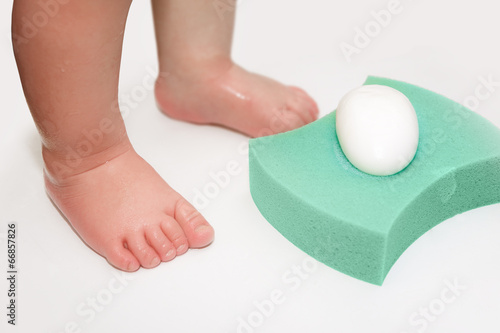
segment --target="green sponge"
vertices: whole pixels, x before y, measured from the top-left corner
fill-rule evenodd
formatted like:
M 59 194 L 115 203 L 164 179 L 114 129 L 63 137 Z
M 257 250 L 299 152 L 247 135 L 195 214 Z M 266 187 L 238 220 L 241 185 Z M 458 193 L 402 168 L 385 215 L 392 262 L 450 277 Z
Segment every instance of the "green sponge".
M 457 103 L 430 91 L 402 82 L 370 76 L 365 83 L 384 85 L 397 89 L 408 97 L 416 110 L 420 131 L 419 147 L 414 159 L 406 169 L 394 175 L 383 177 L 370 175 L 357 170 L 344 156 L 335 133 L 335 112 L 295 131 L 250 140 L 250 188 L 253 199 L 262 214 L 277 230 L 298 247 L 316 259 L 348 275 L 380 286 L 396 260 L 416 239 L 439 223 L 457 214 L 482 206 L 500 202 L 500 130 L 485 119 Z

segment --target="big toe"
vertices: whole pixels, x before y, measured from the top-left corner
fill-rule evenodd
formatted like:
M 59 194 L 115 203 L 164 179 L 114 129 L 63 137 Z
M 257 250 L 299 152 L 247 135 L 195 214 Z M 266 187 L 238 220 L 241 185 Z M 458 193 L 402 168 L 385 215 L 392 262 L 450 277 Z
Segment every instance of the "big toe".
M 200 248 L 208 245 L 214 240 L 214 230 L 201 214 L 188 202 L 183 198 L 181 197 L 177 203 L 175 211 L 175 218 L 183 230 L 191 248 Z

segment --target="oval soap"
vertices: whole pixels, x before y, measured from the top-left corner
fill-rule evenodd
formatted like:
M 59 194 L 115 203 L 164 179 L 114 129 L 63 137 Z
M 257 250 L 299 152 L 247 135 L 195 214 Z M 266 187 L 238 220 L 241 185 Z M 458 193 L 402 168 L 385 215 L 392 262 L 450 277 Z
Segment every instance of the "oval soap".
M 407 97 L 398 90 L 383 85 L 366 85 L 355 89 L 346 94 L 341 100 L 336 111 L 336 132 L 341 147 L 348 160 L 358 169 L 369 174 L 380 176 L 392 175 L 404 169 L 413 159 L 417 150 L 419 138 L 419 130 L 417 117 L 413 106 Z

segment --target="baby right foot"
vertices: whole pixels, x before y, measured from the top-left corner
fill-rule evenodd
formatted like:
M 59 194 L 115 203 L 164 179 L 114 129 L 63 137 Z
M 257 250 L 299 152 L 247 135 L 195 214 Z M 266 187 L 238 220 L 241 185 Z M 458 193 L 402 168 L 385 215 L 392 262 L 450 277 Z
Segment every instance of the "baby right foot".
M 54 172 L 54 166 L 65 166 L 67 161 L 55 157 L 45 150 L 44 159 L 47 166 L 45 172 L 45 182 L 48 195 L 67 218 L 80 237 L 95 251 L 106 258 L 114 266 L 125 271 L 135 271 L 140 267 L 151 268 L 156 266 L 186 252 L 190 248 L 204 247 L 212 242 L 214 235 L 213 229 L 199 212 L 165 182 L 150 165 L 141 158 L 129 144 L 113 153 L 106 152 L 105 163 L 98 164 L 81 171 L 62 175 Z M 85 157 L 84 165 L 92 165 L 94 156 Z
M 201 65 L 194 62 L 189 63 L 189 73 L 178 73 L 174 70 L 167 75 L 160 76 L 156 82 L 155 93 L 158 104 L 163 113 L 173 118 L 200 124 L 218 124 L 235 130 L 253 137 L 269 135 L 292 130 L 307 124 L 317 119 L 319 111 L 315 101 L 302 89 L 285 85 L 263 76 L 248 72 L 228 59 L 215 63 Z

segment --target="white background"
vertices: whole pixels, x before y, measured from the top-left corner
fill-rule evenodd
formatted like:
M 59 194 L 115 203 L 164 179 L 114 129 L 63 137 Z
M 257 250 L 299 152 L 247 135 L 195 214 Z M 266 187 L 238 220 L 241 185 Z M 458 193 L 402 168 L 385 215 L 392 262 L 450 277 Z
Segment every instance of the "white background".
M 7 280 L 0 275 L 0 332 L 70 332 L 73 321 L 80 332 L 392 332 L 498 332 L 500 307 L 500 205 L 489 206 L 462 214 L 444 222 L 420 238 L 398 260 L 381 287 L 356 280 L 321 264 L 311 266 L 307 256 L 274 230 L 259 213 L 249 194 L 247 158 L 240 150 L 249 138 L 219 127 L 193 125 L 171 120 L 156 110 L 153 93 L 149 91 L 125 117 L 130 137 L 136 148 L 174 188 L 190 200 L 211 181 L 210 173 L 224 170 L 231 159 L 237 161 L 242 169 L 202 212 L 216 229 L 216 240 L 209 248 L 191 251 L 172 262 L 126 276 L 131 280 L 121 284 L 107 262 L 84 245 L 51 204 L 43 189 L 39 138 L 23 97 L 10 43 L 10 13 L 12 1 L 1 1 L 0 6 L 0 89 L 1 93 L 0 150 L 0 266 L 6 271 L 5 233 L 8 221 L 18 223 L 18 325 L 14 328 L 6 324 Z M 379 75 L 409 82 L 435 91 L 461 103 L 476 92 L 480 76 L 500 81 L 500 59 L 498 5 L 490 0 L 461 1 L 401 0 L 402 11 L 348 63 L 338 47 L 343 42 L 353 44 L 356 27 L 362 29 L 374 19 L 369 12 L 387 8 L 388 0 L 336 1 L 308 0 L 242 0 L 238 9 L 233 55 L 235 60 L 249 69 L 304 88 L 318 101 L 322 116 L 332 111 L 346 92 L 361 84 L 367 75 Z M 150 4 L 146 1 L 135 1 L 132 6 L 125 36 L 120 89 L 121 94 L 137 93 L 151 68 L 157 68 Z M 500 127 L 500 86 L 489 97 L 480 102 L 477 112 Z M 282 293 L 279 304 L 269 305 L 272 293 Z M 466 289 L 452 292 L 446 283 L 458 283 Z M 88 303 L 94 298 L 102 305 L 97 312 Z M 418 312 L 430 307 L 430 316 L 425 320 Z M 310 272 L 297 273 L 294 267 L 306 265 Z

